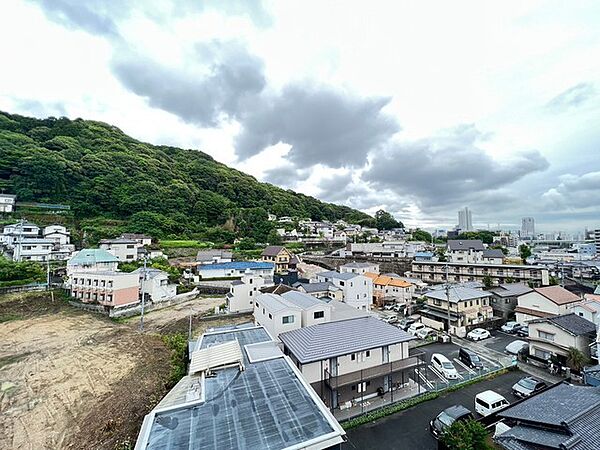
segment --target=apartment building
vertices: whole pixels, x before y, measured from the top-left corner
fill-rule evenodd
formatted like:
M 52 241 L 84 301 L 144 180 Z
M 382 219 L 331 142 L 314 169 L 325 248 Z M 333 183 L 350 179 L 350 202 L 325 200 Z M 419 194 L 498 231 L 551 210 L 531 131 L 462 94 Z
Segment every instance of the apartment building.
M 320 396 L 324 403 L 332 409 L 345 409 L 357 403 L 376 396 L 381 392 L 387 392 L 404 388 L 411 383 L 410 376 L 421 362 L 417 356 L 409 356 L 409 341 L 415 338 L 398 328 L 371 317 L 363 317 L 320 324 L 281 333 L 279 337 L 283 345 L 284 353 L 289 356 L 307 381 Z
M 88 271 L 72 271 L 70 279 L 71 296 L 76 299 L 84 303 L 94 303 L 102 305 L 108 308 L 121 307 L 139 303 L 139 275 L 136 273 L 131 273 L 110 271 L 107 272 L 99 271 L 92 272 Z
M 520 265 L 477 263 L 478 264 L 451 262 L 435 262 L 431 261 L 427 262 L 413 261 L 411 265 L 411 276 L 417 278 L 429 283 L 442 283 L 446 281 L 446 266 L 448 269 L 448 281 L 461 283 L 471 281 L 482 281 L 488 276 L 494 284 L 501 284 L 511 282 L 518 282 L 531 283 L 536 286 L 549 286 L 549 272 L 546 267 L 537 265 Z
M 581 302 L 581 298 L 560 286 L 547 286 L 549 287 L 535 288 L 531 291 L 518 296 L 517 301 L 517 305 L 515 309 L 516 321 L 520 323 L 524 323 L 534 319 L 545 318 L 568 313 L 570 308 Z
M 375 263 L 367 262 L 353 262 L 349 263 L 339 266 L 339 273 L 354 273 L 363 275 L 366 273 L 379 273 L 380 269 L 379 264 Z
M 354 273 L 341 273 L 333 271 L 327 271 L 316 274 L 318 282 L 330 282 L 339 288 L 343 291 L 343 301 L 349 305 L 361 310 L 370 310 L 373 297 L 373 283 L 371 279 L 365 276 Z
M 117 269 L 119 260 L 113 255 L 105 250 L 99 249 L 82 249 L 73 255 L 67 262 L 67 276 L 70 277 L 75 272 L 101 272 L 116 271 Z
M 117 257 L 120 262 L 130 262 L 138 259 L 138 249 L 140 246 L 136 240 L 118 238 L 116 239 L 109 239 L 101 240 L 99 244 L 99 248 L 107 251 Z
M 265 279 L 249 272 L 244 274 L 240 280 L 235 280 L 231 283 L 230 290 L 226 296 L 227 308 L 230 313 L 246 312 L 250 312 L 254 311 L 254 300 L 261 294 L 260 290 L 265 284 Z
M 467 327 L 492 319 L 493 315 L 493 308 L 490 306 L 492 294 L 486 291 L 460 286 L 449 286 L 448 289 L 438 289 L 425 293 L 425 308 L 421 310 L 420 314 L 424 317 L 442 324 L 444 329 L 463 338 L 467 332 Z M 448 317 L 450 317 L 449 323 L 448 325 Z

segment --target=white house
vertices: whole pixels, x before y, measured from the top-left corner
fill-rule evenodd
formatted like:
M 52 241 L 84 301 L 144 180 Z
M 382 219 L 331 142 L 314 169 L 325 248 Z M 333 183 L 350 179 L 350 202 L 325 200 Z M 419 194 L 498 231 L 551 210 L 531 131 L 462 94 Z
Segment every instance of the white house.
M 319 282 L 330 282 L 344 291 L 343 297 L 343 301 L 352 306 L 358 309 L 365 310 L 370 310 L 373 297 L 373 283 L 370 278 L 354 273 L 341 273 L 333 271 L 328 271 L 317 274 L 317 278 Z
M 144 268 L 139 268 L 131 272 L 139 275 L 140 291 L 144 293 L 145 298 L 149 298 L 152 302 L 158 302 L 170 299 L 176 296 L 177 292 L 177 285 L 169 283 L 167 272 L 154 268 L 146 268 L 144 277 Z
M 469 263 L 478 263 L 483 262 L 483 254 L 485 249 L 482 240 L 448 240 L 447 244 L 448 256 L 450 262 Z
M 523 323 L 536 319 L 545 318 L 568 313 L 570 308 L 581 302 L 581 298 L 560 286 L 547 286 L 549 287 L 536 288 L 517 297 L 517 305 L 515 309 L 516 317 L 516 322 Z
M 230 313 L 245 312 L 252 312 L 254 309 L 254 301 L 260 293 L 259 289 L 265 284 L 265 279 L 260 276 L 255 275 L 250 271 L 248 271 L 243 275 L 241 280 L 236 280 L 231 283 L 230 292 L 226 295 L 227 308 Z
M 137 242 L 140 246 L 148 246 L 152 244 L 152 237 L 144 234 L 134 233 L 124 233 L 119 237 L 122 239 L 129 240 L 133 240 Z
M 196 261 L 200 264 L 227 263 L 233 261 L 233 255 L 232 251 L 223 249 L 211 249 L 207 250 L 199 250 L 196 257 Z
M 28 238 L 38 238 L 40 235 L 40 228 L 33 223 L 24 221 L 13 224 L 7 225 L 3 228 L 3 232 L 1 238 L 1 242 L 8 245 L 11 245 L 20 240 Z
M 45 262 L 50 260 L 52 251 L 54 247 L 54 243 L 52 239 L 32 238 L 26 238 L 18 241 L 12 244 L 13 250 L 13 261 L 22 261 L 26 260 L 31 261 Z
M 10 213 L 14 211 L 15 207 L 16 200 L 16 196 L 15 195 L 7 194 L 0 194 L 0 213 Z
M 138 259 L 138 250 L 139 245 L 136 240 L 116 238 L 118 239 L 109 239 L 101 240 L 99 244 L 100 249 L 105 250 L 112 254 L 122 262 L 130 262 Z
M 256 276 L 260 276 L 268 280 L 272 280 L 274 273 L 274 264 L 267 262 L 245 261 L 232 261 L 234 262 L 210 264 L 202 264 L 197 266 L 197 273 L 202 279 L 219 278 L 240 278 L 247 273 L 250 273 Z
M 586 293 L 584 301 L 577 303 L 570 307 L 570 311 L 583 318 L 600 326 L 600 296 L 587 294 Z
M 70 244 L 70 233 L 67 228 L 61 225 L 52 225 L 44 227 L 42 234 L 44 238 L 52 240 L 59 245 L 66 245 Z
M 499 249 L 485 249 L 482 254 L 482 262 L 492 264 L 496 264 L 498 265 L 503 264 L 504 258 L 504 253 Z
M 380 266 L 376 263 L 366 262 L 351 262 L 353 263 L 348 263 L 340 266 L 339 269 L 340 273 L 354 273 L 362 275 L 366 273 L 370 273 L 379 274 L 380 270 Z
M 274 294 L 260 294 L 256 299 L 254 303 L 254 318 L 256 323 L 262 326 L 268 331 L 270 335 L 276 338 L 283 332 L 301 328 L 302 320 L 302 309 L 288 302 L 282 301 L 281 296 Z

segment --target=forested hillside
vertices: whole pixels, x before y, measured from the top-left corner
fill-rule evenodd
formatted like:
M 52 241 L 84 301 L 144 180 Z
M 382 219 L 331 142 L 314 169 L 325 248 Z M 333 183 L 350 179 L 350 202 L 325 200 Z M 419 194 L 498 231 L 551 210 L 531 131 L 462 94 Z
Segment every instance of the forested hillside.
M 69 204 L 77 227 L 98 238 L 119 231 L 152 233 L 155 237 L 193 237 L 225 233 L 224 242 L 236 236 L 248 236 L 264 243 L 273 227 L 267 220 L 267 213 L 335 220 L 342 218 L 356 222 L 373 220 L 368 215 L 350 208 L 322 202 L 314 198 L 270 185 L 220 163 L 201 151 L 151 145 L 131 138 L 115 127 L 99 122 L 78 119 L 50 118 L 43 120 L 0 112 L 0 186 L 5 192 L 17 194 L 19 202 L 43 202 Z

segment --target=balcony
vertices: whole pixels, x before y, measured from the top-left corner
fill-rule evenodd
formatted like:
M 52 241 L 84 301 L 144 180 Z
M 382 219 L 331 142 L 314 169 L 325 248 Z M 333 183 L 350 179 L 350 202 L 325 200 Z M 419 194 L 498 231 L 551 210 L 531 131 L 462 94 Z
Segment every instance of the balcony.
M 377 366 L 337 376 L 330 376 L 329 372 L 325 369 L 325 381 L 331 388 L 335 388 L 355 384 L 363 381 L 381 377 L 397 372 L 415 368 L 424 363 L 424 354 L 420 353 L 401 360 L 394 361 Z

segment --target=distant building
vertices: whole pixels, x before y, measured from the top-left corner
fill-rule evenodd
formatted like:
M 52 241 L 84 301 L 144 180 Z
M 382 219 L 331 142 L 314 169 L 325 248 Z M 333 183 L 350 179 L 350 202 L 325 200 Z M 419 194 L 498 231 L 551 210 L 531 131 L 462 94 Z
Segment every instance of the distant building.
M 61 225 L 51 225 L 45 227 L 42 232 L 45 239 L 51 239 L 56 243 L 60 245 L 66 245 L 70 244 L 70 233 L 67 228 Z
M 501 249 L 485 249 L 482 254 L 482 262 L 499 265 L 503 264 L 504 258 L 505 256 Z
M 116 271 L 119 261 L 115 256 L 103 249 L 82 249 L 73 255 L 67 262 L 67 275 L 69 276 L 76 271 L 99 272 Z
M 139 303 L 139 277 L 137 273 L 131 273 L 111 271 L 106 272 L 100 271 L 95 272 L 85 271 L 72 271 L 70 277 L 71 297 L 76 299 L 84 303 L 96 303 L 110 309 L 127 306 Z
M 121 239 L 129 240 L 133 240 L 137 242 L 139 245 L 144 246 L 148 246 L 152 244 L 152 237 L 148 236 L 144 234 L 132 233 L 125 233 L 121 235 Z
M 196 257 L 196 261 L 200 264 L 225 263 L 233 262 L 233 255 L 232 251 L 223 249 L 211 249 L 209 250 L 199 250 Z
M 138 260 L 138 247 L 141 245 L 135 240 L 118 238 L 116 239 L 105 239 L 100 241 L 99 248 L 107 251 L 119 259 L 120 262 L 130 262 Z
M 47 226 L 43 231 L 36 225 L 30 222 L 22 221 L 15 224 L 8 225 L 4 227 L 3 232 L 0 238 L 1 249 L 3 254 L 15 261 L 21 261 L 25 260 L 42 262 L 54 260 L 64 260 L 69 258 L 75 250 L 74 246 L 70 244 L 70 236 L 68 231 L 64 226 L 58 225 Z
M 379 274 L 379 264 L 375 263 L 365 262 L 351 262 L 353 263 L 348 263 L 340 266 L 338 270 L 342 273 L 350 273 L 365 274 L 366 272 Z
M 15 195 L 7 194 L 0 194 L 0 213 L 9 213 L 14 212 L 16 200 L 16 196 Z
M 593 233 L 594 237 L 595 248 L 597 256 L 598 255 L 600 255 L 600 229 L 595 229 Z
M 533 217 L 522 217 L 521 234 L 521 238 L 531 240 L 535 238 L 535 222 Z
M 363 275 L 352 273 L 341 273 L 333 271 L 327 271 L 316 274 L 319 282 L 331 282 L 343 291 L 343 301 L 349 305 L 361 310 L 369 311 L 373 298 L 373 283 L 371 279 Z
M 259 289 L 265 285 L 265 279 L 249 271 L 242 276 L 241 280 L 236 280 L 231 283 L 230 290 L 226 297 L 227 308 L 230 313 L 247 312 L 252 312 L 254 309 L 254 302 L 257 296 L 261 294 Z
M 218 278 L 240 278 L 247 274 L 251 274 L 256 276 L 260 276 L 270 281 L 273 277 L 274 273 L 274 264 L 265 262 L 249 261 L 233 261 L 235 262 L 197 265 L 197 274 L 203 279 Z
M 472 217 L 472 213 L 468 207 L 466 207 L 463 209 L 458 211 L 458 228 L 462 231 L 473 231 Z
M 448 240 L 447 245 L 448 257 L 450 262 L 467 263 L 479 263 L 483 261 L 483 255 L 485 248 L 481 240 Z
M 266 262 L 270 262 L 274 264 L 276 273 L 283 273 L 289 270 L 296 270 L 298 261 L 298 257 L 282 246 L 269 246 L 261 253 L 262 261 Z

